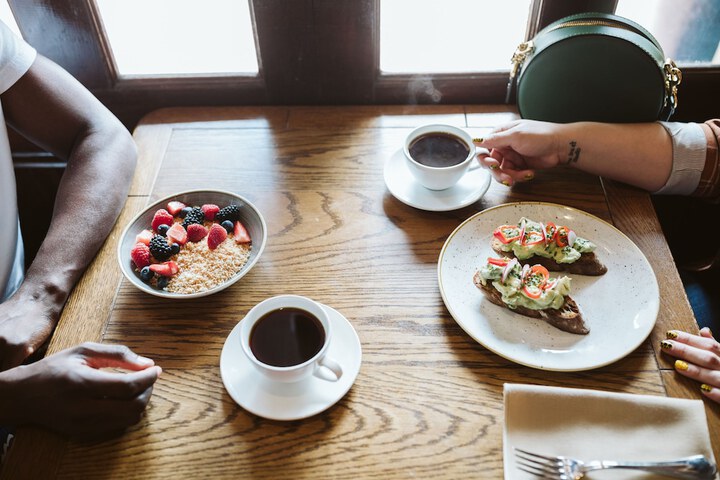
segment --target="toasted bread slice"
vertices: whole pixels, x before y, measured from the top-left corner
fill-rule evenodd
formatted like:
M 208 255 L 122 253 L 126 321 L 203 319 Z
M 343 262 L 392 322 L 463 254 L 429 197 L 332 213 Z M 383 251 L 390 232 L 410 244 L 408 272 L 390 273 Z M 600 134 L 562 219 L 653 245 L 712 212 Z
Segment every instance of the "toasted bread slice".
M 524 260 L 518 259 L 519 263 L 532 265 L 539 264 L 551 271 L 565 271 L 569 273 L 592 276 L 599 276 L 607 273 L 607 267 L 599 260 L 594 252 L 582 253 L 579 259 L 572 263 L 559 263 L 550 258 L 534 255 Z M 514 256 L 512 251 L 503 251 L 501 247 L 502 243 L 497 239 L 494 238 L 491 243 L 492 249 L 497 253 L 506 257 L 512 258 Z
M 575 334 L 585 335 L 589 333 L 589 329 L 583 320 L 582 315 L 576 302 L 569 296 L 565 296 L 565 302 L 561 309 L 553 309 L 535 310 L 520 306 L 513 308 L 510 307 L 502 301 L 501 293 L 492 286 L 492 282 L 488 281 L 484 286 L 478 271 L 473 277 L 474 285 L 484 293 L 488 300 L 497 305 L 507 308 L 512 311 L 528 317 L 543 319 L 553 326 L 563 331 Z

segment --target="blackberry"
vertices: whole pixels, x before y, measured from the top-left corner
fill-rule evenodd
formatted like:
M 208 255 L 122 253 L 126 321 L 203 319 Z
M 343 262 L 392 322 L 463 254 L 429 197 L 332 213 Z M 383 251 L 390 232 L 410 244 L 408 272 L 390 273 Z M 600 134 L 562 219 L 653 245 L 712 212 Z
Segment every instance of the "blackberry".
M 149 247 L 151 255 L 158 261 L 164 261 L 169 259 L 172 255 L 172 251 L 165 237 L 159 235 L 155 235 L 150 241 Z
M 219 210 L 219 211 L 216 215 L 215 220 L 219 223 L 228 220 L 234 223 L 240 219 L 240 208 L 236 205 L 229 205 Z
M 185 216 L 182 226 L 186 229 L 189 225 L 194 224 L 203 224 L 204 220 L 204 213 L 200 207 L 193 207 Z

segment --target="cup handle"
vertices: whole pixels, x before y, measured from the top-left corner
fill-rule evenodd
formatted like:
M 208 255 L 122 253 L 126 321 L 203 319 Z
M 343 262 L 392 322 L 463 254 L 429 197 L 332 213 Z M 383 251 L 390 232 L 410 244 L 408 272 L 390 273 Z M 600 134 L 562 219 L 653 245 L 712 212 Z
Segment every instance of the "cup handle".
M 323 380 L 333 382 L 337 382 L 342 377 L 343 373 L 342 367 L 335 361 L 328 357 L 326 357 L 319 361 L 313 373 L 313 375 Z
M 475 149 L 475 153 L 474 158 L 476 158 L 479 153 L 483 153 L 487 155 L 489 154 L 489 150 L 485 148 L 476 146 Z M 479 162 L 475 161 L 473 161 L 470 165 L 468 169 L 469 170 L 474 170 L 478 168 L 482 168 L 482 167 Z

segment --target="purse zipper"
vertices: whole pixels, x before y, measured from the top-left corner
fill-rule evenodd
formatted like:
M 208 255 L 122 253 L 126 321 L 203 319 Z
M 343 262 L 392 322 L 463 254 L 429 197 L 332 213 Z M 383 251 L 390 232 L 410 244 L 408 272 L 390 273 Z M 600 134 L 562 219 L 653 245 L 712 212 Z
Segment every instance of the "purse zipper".
M 642 35 L 642 33 L 636 29 L 628 26 L 622 23 L 606 20 L 573 20 L 558 25 L 542 33 L 548 33 L 562 28 L 580 26 L 603 26 L 614 27 L 637 33 Z M 511 81 L 515 78 L 521 66 L 534 49 L 534 44 L 532 39 L 522 43 L 518 46 L 511 59 L 512 64 L 510 74 Z

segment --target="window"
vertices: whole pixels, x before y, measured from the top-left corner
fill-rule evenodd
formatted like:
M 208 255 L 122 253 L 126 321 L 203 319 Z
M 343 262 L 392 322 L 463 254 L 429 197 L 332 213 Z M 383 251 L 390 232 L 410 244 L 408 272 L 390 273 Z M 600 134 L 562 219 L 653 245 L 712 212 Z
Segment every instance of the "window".
M 262 0 L 152 0 L 78 0 L 71 2 L 50 2 L 46 0 L 7 0 L 27 42 L 71 72 L 129 126 L 149 111 L 166 106 L 196 105 L 391 104 L 428 103 L 503 104 L 509 72 L 509 59 L 518 43 L 548 24 L 567 15 L 586 11 L 615 12 L 633 18 L 655 33 L 668 54 L 683 65 L 680 108 L 675 117 L 711 118 L 711 101 L 720 73 L 716 52 L 720 33 L 717 0 L 648 0 L 642 3 L 635 0 Z M 189 14 L 196 24 L 213 26 L 209 33 L 198 33 L 202 29 L 179 24 L 178 14 Z M 222 46 L 232 53 L 211 60 L 213 46 Z M 659 14 L 656 19 L 669 18 L 670 22 L 656 23 L 650 14 L 670 8 L 672 13 Z M 243 61 L 241 51 L 251 44 L 258 50 Z M 442 34 L 428 34 L 429 24 L 444 25 Z M 137 63 L 138 51 L 151 53 L 149 59 Z M 159 48 L 168 46 L 184 55 L 180 58 Z M 132 36 L 122 38 L 130 23 Z M 196 63 L 184 63 L 195 52 Z M 420 59 L 406 52 L 421 52 Z M 681 33 L 672 33 L 670 27 L 680 28 Z M 461 53 L 453 59 L 448 51 Z
M 510 58 L 515 49 L 524 39 L 530 11 L 530 0 L 507 0 L 500 2 L 479 2 L 475 0 L 380 0 L 380 56 L 379 69 L 383 74 L 404 73 L 425 73 L 482 72 L 507 70 L 510 64 Z
M 682 2 L 671 0 L 647 0 L 640 2 L 633 0 L 619 0 L 616 13 L 637 22 L 649 30 L 662 46 L 665 54 L 681 66 L 704 65 L 720 65 L 720 3 L 716 0 L 690 0 Z
M 119 75 L 157 75 L 258 74 L 258 64 L 248 2 L 233 0 L 205 0 L 201 3 L 194 0 L 97 0 L 100 19 L 104 27 Z

